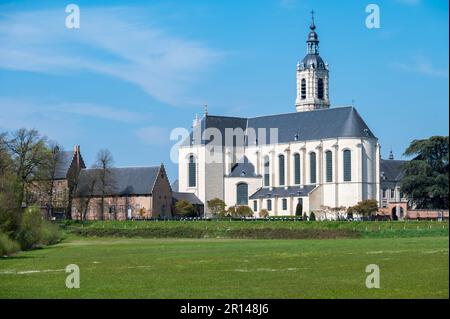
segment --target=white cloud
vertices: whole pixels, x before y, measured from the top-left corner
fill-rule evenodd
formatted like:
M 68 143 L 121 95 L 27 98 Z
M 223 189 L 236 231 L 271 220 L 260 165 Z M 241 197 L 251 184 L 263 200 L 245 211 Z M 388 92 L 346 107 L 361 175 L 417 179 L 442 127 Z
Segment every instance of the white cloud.
M 136 113 L 107 106 L 90 103 L 54 103 L 46 101 L 39 101 L 21 98 L 16 98 L 0 97 L 0 129 L 7 130 L 15 130 L 22 127 L 29 128 L 36 128 L 46 135 L 50 136 L 54 138 L 58 138 L 62 135 L 69 137 L 77 136 L 82 130 L 83 119 L 90 118 L 126 123 L 139 123 L 151 119 L 151 115 L 147 114 Z M 77 114 L 79 117 L 72 116 Z
M 66 13 L 62 10 L 19 12 L 21 13 L 4 13 L 0 25 L 0 68 L 38 72 L 68 74 L 80 71 L 87 71 L 109 75 L 138 85 L 147 93 L 160 101 L 174 105 L 186 104 L 190 86 L 195 83 L 208 68 L 222 57 L 223 53 L 209 48 L 198 42 L 171 35 L 162 29 L 149 25 L 148 20 L 141 11 L 130 8 L 81 8 L 81 29 L 66 29 L 65 24 Z
M 438 77 L 448 78 L 449 74 L 448 66 L 445 68 L 438 68 L 434 66 L 429 58 L 425 56 L 421 55 L 415 55 L 409 63 L 394 63 L 394 66 L 404 71 L 417 73 L 429 76 Z

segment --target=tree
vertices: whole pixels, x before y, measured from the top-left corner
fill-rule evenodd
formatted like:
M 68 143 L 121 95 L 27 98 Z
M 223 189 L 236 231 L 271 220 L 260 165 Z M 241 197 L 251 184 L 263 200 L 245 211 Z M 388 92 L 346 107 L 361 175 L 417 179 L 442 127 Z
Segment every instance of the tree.
M 42 198 L 42 203 L 46 208 L 47 217 L 49 218 L 52 216 L 55 199 L 55 180 L 57 175 L 58 163 L 60 159 L 62 152 L 62 147 L 55 142 L 51 141 L 48 144 L 45 154 L 45 158 L 42 164 L 38 169 L 36 178 L 38 181 L 34 185 L 39 189 L 44 196 Z M 66 206 L 65 203 L 59 203 L 63 206 Z
M 46 158 L 46 137 L 41 137 L 37 130 L 28 130 L 23 128 L 13 132 L 11 138 L 6 140 L 6 146 L 10 154 L 13 163 L 13 169 L 20 183 L 20 201 L 23 202 L 26 186 L 29 182 L 33 180 L 38 169 L 38 167 L 44 163 Z
M 240 217 L 249 217 L 253 216 L 253 212 L 248 206 L 242 205 L 240 206 L 238 206 L 236 210 L 236 215 Z
M 176 202 L 175 206 L 175 210 L 176 214 L 181 216 L 188 217 L 192 217 L 196 216 L 196 210 L 194 206 L 189 202 L 185 200 L 180 200 Z
M 412 160 L 403 165 L 402 170 L 404 176 L 400 184 L 401 191 L 420 209 L 449 209 L 449 136 L 433 136 L 428 139 L 420 140 L 413 140 L 404 153 L 405 156 L 414 156 Z
M 221 216 L 219 217 L 225 216 L 226 211 L 225 206 L 226 208 L 226 204 L 221 199 L 217 198 L 210 199 L 212 200 L 207 201 L 208 210 L 212 213 L 213 216 L 217 217 Z
M 96 160 L 93 167 L 98 169 L 98 189 L 100 194 L 101 200 L 101 211 L 99 219 L 103 220 L 104 218 L 105 196 L 109 193 L 111 193 L 115 186 L 115 182 L 113 174 L 111 169 L 114 163 L 113 157 L 110 151 L 106 149 L 102 149 L 97 153 Z
M 378 204 L 377 200 L 371 199 L 367 200 L 361 201 L 356 205 L 348 208 L 347 213 L 347 215 L 349 215 L 353 216 L 354 213 L 358 213 L 361 215 L 366 216 L 370 216 L 378 211 Z
M 235 206 L 231 206 L 227 209 L 226 214 L 227 216 L 236 217 L 237 215 L 236 208 Z
M 80 183 L 80 179 L 81 178 L 77 177 L 77 188 L 73 191 L 77 194 L 75 194 L 78 199 L 77 204 L 77 209 L 80 213 L 80 217 L 81 221 L 86 220 L 87 214 L 89 207 L 91 201 L 97 188 L 98 180 L 97 171 L 91 171 L 90 174 L 86 174 L 85 178 L 84 183 Z
M 259 217 L 262 218 L 267 218 L 269 215 L 269 213 L 267 209 L 261 209 L 259 213 Z

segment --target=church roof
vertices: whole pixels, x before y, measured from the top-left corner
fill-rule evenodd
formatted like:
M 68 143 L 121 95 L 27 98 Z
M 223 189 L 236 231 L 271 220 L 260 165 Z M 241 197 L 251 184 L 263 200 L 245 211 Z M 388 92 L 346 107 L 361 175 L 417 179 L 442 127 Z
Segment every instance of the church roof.
M 292 197 L 290 196 L 299 197 L 304 197 L 308 195 L 317 185 L 306 185 L 304 186 L 300 186 L 278 187 L 269 188 L 267 187 L 261 188 L 252 195 L 251 194 L 250 199 L 268 198 L 281 197 Z
M 194 205 L 203 205 L 203 203 L 194 193 L 186 192 L 173 192 L 172 195 L 175 200 L 175 201 L 184 200 L 185 200 Z
M 319 54 L 307 54 L 302 61 L 302 63 L 301 67 L 303 67 L 303 69 L 307 69 L 311 68 L 311 67 L 315 69 L 319 69 L 323 70 L 326 69 L 325 64 L 323 60 L 320 56 Z
M 227 176 L 230 177 L 260 177 L 255 172 L 255 168 L 253 164 L 249 162 L 248 158 L 245 155 L 238 163 L 234 164 L 232 168 L 231 169 L 231 173 Z
M 136 167 L 110 168 L 106 178 L 107 182 L 106 193 L 105 195 L 114 196 L 143 195 L 151 195 L 159 171 L 161 167 L 159 166 L 155 166 L 153 167 Z M 80 172 L 78 185 L 76 191 L 76 195 L 81 196 L 97 196 L 101 195 L 100 177 L 101 169 L 91 168 L 93 169 L 84 169 Z M 94 188 L 91 187 L 94 180 Z
M 222 135 L 222 145 L 228 144 L 225 140 L 225 136 L 226 128 L 234 129 L 239 128 L 249 134 L 250 129 L 254 130 L 257 141 L 249 135 L 246 141 L 246 145 L 254 145 L 258 143 L 270 142 L 270 128 L 278 129 L 278 143 L 285 143 L 297 141 L 301 141 L 318 140 L 330 138 L 345 137 L 365 137 L 376 138 L 372 132 L 354 107 L 350 106 L 344 107 L 324 109 L 266 116 L 250 118 L 245 118 L 205 115 L 199 125 L 202 134 L 207 128 L 216 128 Z M 207 140 L 202 139 L 201 144 L 209 144 L 213 139 L 206 136 Z M 259 136 L 259 129 L 265 129 L 266 136 Z M 193 139 L 193 133 L 189 138 Z
M 388 187 L 392 187 L 403 178 L 402 165 L 408 161 L 401 160 L 391 160 L 381 159 L 380 164 L 380 183 L 383 188 Z

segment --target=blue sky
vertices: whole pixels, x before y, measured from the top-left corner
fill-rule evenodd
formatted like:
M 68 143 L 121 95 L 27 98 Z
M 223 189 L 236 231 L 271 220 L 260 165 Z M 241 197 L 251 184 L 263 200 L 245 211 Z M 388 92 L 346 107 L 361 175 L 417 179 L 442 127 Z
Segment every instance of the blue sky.
M 448 135 L 449 92 L 448 59 L 448 2 L 440 0 L 340 1 L 275 0 L 217 1 L 107 1 L 47 1 L 0 1 L 0 129 L 10 131 L 21 127 L 36 128 L 68 149 L 79 143 L 86 162 L 90 165 L 99 149 L 108 148 L 113 154 L 117 166 L 157 165 L 164 161 L 172 181 L 177 175 L 177 166 L 170 161 L 170 149 L 175 142 L 169 140 L 169 132 L 176 127 L 189 128 L 196 113 L 202 115 L 204 103 L 208 104 L 210 114 L 247 117 L 295 111 L 295 70 L 297 61 L 304 56 L 311 9 L 315 10 L 321 55 L 330 67 L 330 94 L 332 106 L 354 105 L 381 142 L 383 156 L 387 157 L 391 146 L 398 159 L 412 139 L 425 138 L 432 135 Z M 378 3 L 381 13 L 381 29 L 367 29 L 365 6 L 370 3 Z M 81 29 L 67 29 L 65 8 L 70 2 L 80 6 Z

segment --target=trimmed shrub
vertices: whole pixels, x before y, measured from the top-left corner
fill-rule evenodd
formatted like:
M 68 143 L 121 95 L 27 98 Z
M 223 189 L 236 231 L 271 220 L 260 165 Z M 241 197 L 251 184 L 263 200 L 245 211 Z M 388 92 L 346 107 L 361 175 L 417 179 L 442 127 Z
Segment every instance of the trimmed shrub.
M 269 215 L 269 213 L 267 209 L 261 209 L 259 213 L 259 217 L 262 218 L 267 218 Z
M 309 218 L 310 221 L 315 221 L 316 219 L 314 212 L 311 212 Z
M 249 217 L 253 216 L 253 212 L 248 206 L 242 205 L 244 206 L 238 206 L 238 208 L 236 210 L 236 215 L 240 217 Z
M 0 233 L 0 256 L 10 255 L 19 251 L 20 249 L 20 245 L 16 242 L 11 239 L 10 239 L 8 235 L 3 233 Z
M 189 202 L 185 200 L 180 200 L 176 202 L 175 207 L 175 211 L 176 215 L 187 217 L 195 217 L 196 215 L 196 210 L 194 206 Z

